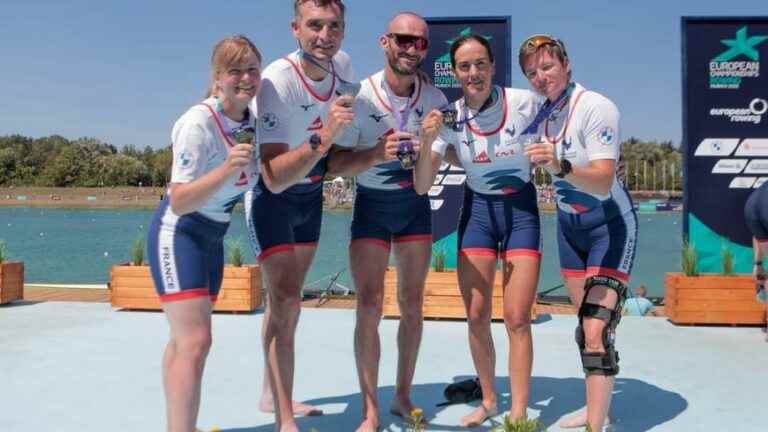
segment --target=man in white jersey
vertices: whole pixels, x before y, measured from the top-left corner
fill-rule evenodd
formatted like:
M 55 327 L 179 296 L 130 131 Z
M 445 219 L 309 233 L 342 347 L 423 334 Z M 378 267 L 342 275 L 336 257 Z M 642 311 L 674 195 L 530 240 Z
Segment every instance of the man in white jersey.
M 438 109 L 446 103 L 444 95 L 420 76 L 418 68 L 426 55 L 429 41 L 427 24 L 420 16 L 410 12 L 403 12 L 396 15 L 389 23 L 386 33 L 378 39 L 386 58 L 385 69 L 364 80 L 354 106 L 354 121 L 337 142 L 338 146 L 329 159 L 329 170 L 347 175 L 357 175 L 357 190 L 352 228 L 352 241 L 349 248 L 350 266 L 357 294 L 357 310 L 354 346 L 359 379 L 363 397 L 363 420 L 357 432 L 376 431 L 379 426 L 379 408 L 376 394 L 380 353 L 378 326 L 382 315 L 384 279 L 393 242 L 398 279 L 398 299 L 401 315 L 398 336 L 398 371 L 395 397 L 390 408 L 392 414 L 408 418 L 414 406 L 410 393 L 422 331 L 422 309 L 424 285 L 431 255 L 431 213 L 428 196 L 416 194 L 413 188 L 413 171 L 409 165 L 415 154 L 419 152 L 419 137 L 431 134 L 430 143 L 442 125 L 442 115 Z
M 325 156 L 336 138 L 352 118 L 352 96 L 341 94 L 343 83 L 352 77 L 347 57 L 338 54 L 344 35 L 344 4 L 339 0 L 294 0 L 295 17 L 291 25 L 299 46 L 298 50 L 270 64 L 264 71 L 262 89 L 258 99 L 259 119 L 259 134 L 262 176 L 260 182 L 246 198 L 246 217 L 252 242 L 261 264 L 268 295 L 269 304 L 262 333 L 275 406 L 277 431 L 298 431 L 293 415 L 292 393 L 294 369 L 294 336 L 300 310 L 301 288 L 313 258 L 319 237 L 322 213 L 322 180 L 325 173 Z M 262 409 L 270 408 L 267 394 L 261 404 Z

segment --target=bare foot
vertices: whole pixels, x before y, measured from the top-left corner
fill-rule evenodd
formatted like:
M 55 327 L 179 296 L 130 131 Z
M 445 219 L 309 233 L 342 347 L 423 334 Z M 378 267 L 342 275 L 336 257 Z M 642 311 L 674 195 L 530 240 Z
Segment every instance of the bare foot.
M 469 414 L 461 418 L 460 423 L 461 427 L 475 427 L 480 425 L 488 419 L 497 415 L 498 413 L 497 408 L 495 404 L 490 407 L 486 407 L 482 402 L 476 409 Z
M 285 425 L 280 427 L 279 432 L 300 432 L 299 428 L 298 427 L 295 423 L 291 423 L 293 424 Z
M 518 416 L 514 416 L 512 412 L 508 411 L 505 415 L 505 417 L 508 417 L 511 422 L 514 422 L 520 420 L 526 420 L 528 419 L 527 414 L 527 412 L 522 415 Z
M 318 416 L 323 415 L 322 409 L 299 401 L 292 401 L 292 408 L 295 416 Z M 267 413 L 274 413 L 275 409 L 274 404 L 274 400 L 266 398 L 262 398 L 259 404 L 259 411 Z
M 391 404 L 389 412 L 393 415 L 400 417 L 410 423 L 414 423 L 414 419 L 412 415 L 414 409 L 421 409 L 416 406 L 408 399 L 400 399 L 394 398 Z M 425 423 L 424 419 L 422 418 L 421 422 Z
M 379 427 L 378 419 L 374 418 L 366 418 L 360 425 L 356 430 L 356 432 L 377 432 Z
M 582 410 L 577 413 L 563 419 L 557 424 L 562 428 L 579 428 L 587 426 L 587 414 L 586 410 Z M 608 415 L 605 420 L 604 426 L 609 426 L 611 422 Z

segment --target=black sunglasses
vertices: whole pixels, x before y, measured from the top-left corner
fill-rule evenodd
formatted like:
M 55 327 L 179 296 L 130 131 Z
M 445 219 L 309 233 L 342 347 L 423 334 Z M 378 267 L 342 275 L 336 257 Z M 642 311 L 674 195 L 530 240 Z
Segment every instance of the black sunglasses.
M 419 36 L 403 34 L 393 33 L 389 33 L 385 36 L 394 39 L 395 43 L 399 46 L 406 49 L 411 46 L 414 46 L 416 50 L 421 51 L 428 49 L 429 45 L 429 39 Z

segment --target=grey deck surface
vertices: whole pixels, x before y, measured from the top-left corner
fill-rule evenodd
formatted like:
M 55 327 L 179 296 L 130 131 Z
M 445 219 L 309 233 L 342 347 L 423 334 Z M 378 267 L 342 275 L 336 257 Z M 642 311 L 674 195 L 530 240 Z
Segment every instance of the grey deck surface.
M 0 431 L 164 431 L 164 402 L 160 377 L 160 357 L 169 333 L 162 313 L 115 311 L 106 303 L 23 302 L 0 308 Z M 615 431 L 766 431 L 766 398 L 768 347 L 759 328 L 676 327 L 662 318 L 626 317 L 619 327 L 618 345 L 622 359 L 612 410 Z M 353 431 L 360 420 L 361 405 L 352 351 L 354 311 L 303 309 L 297 337 L 297 365 L 295 397 L 323 406 L 326 416 L 300 419 L 301 430 Z M 272 432 L 273 417 L 256 410 L 263 370 L 259 338 L 262 314 L 214 316 L 214 345 L 206 368 L 199 426 L 207 430 L 217 427 L 226 432 Z M 573 338 L 574 316 L 544 316 L 533 326 L 535 350 L 529 418 L 539 417 L 551 431 L 558 431 L 556 420 L 584 405 L 583 379 Z M 456 426 L 460 417 L 473 408 L 466 405 L 435 408 L 447 383 L 473 375 L 465 322 L 427 321 L 414 384 L 414 401 L 424 407 L 432 431 L 463 430 Z M 392 397 L 395 372 L 397 321 L 385 320 L 381 324 L 382 354 L 379 395 L 382 407 L 387 408 Z M 509 401 L 506 365 L 506 334 L 502 324 L 492 324 L 497 350 L 497 387 L 501 394 L 500 408 L 507 409 Z M 400 420 L 387 414 L 381 419 L 386 430 L 403 430 Z M 489 422 L 476 430 L 490 430 Z

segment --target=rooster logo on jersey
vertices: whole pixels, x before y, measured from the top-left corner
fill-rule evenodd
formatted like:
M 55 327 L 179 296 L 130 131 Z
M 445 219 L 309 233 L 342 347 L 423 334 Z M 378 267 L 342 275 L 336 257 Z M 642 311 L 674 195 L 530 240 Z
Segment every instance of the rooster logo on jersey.
M 557 193 L 559 196 L 561 202 L 570 206 L 578 213 L 584 213 L 589 211 L 596 207 L 599 203 L 599 200 L 588 194 L 577 190 L 574 186 L 567 182 L 560 179 L 553 184 L 558 188 Z
M 498 170 L 489 172 L 483 175 L 483 178 L 486 179 L 486 183 L 491 190 L 500 190 L 505 194 L 513 194 L 520 190 L 525 186 L 526 182 L 516 175 L 522 171 L 516 168 Z

